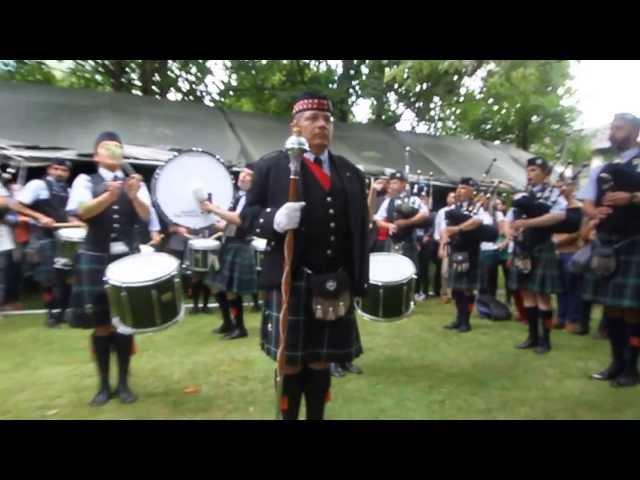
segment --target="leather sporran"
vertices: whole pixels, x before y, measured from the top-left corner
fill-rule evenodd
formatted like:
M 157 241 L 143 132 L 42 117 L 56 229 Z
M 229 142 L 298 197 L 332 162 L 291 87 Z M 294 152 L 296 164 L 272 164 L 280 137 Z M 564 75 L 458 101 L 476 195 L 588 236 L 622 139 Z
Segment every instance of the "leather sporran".
M 521 274 L 525 274 L 525 275 L 530 273 L 532 269 L 532 260 L 530 255 L 523 252 L 521 252 L 516 255 L 514 255 L 513 260 L 513 268 L 515 268 L 517 272 Z
M 593 250 L 590 262 L 590 267 L 593 272 L 599 276 L 603 277 L 607 277 L 613 274 L 616 269 L 617 264 L 616 260 L 615 247 L 598 245 L 593 248 Z
M 334 321 L 343 318 L 349 312 L 352 302 L 350 278 L 343 269 L 337 272 L 326 274 L 311 274 L 309 283 L 311 292 L 311 304 L 313 313 L 313 317 L 317 320 L 328 321 Z
M 574 253 L 569 263 L 569 269 L 572 273 L 577 274 L 581 274 L 587 271 L 590 267 L 592 257 L 593 253 L 593 248 L 592 244 L 588 244 L 583 247 Z
M 456 252 L 451 254 L 451 258 L 450 269 L 457 273 L 465 273 L 469 271 L 470 267 L 470 261 L 468 252 Z

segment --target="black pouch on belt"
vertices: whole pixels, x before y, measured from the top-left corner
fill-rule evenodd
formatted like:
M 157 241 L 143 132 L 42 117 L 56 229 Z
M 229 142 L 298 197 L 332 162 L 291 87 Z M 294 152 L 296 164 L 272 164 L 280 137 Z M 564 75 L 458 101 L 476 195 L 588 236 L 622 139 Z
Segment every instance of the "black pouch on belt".
M 454 272 L 464 273 L 468 271 L 470 267 L 470 263 L 469 256 L 468 252 L 453 252 L 451 258 L 451 267 Z
M 613 274 L 617 265 L 616 259 L 615 246 L 610 246 L 596 245 L 593 249 L 590 264 L 591 270 L 600 277 L 607 277 Z
M 337 320 L 345 316 L 349 311 L 352 302 L 351 289 L 351 282 L 347 273 L 343 269 L 337 272 L 322 274 L 310 274 L 309 286 L 310 284 L 313 316 L 316 320 L 332 321 Z

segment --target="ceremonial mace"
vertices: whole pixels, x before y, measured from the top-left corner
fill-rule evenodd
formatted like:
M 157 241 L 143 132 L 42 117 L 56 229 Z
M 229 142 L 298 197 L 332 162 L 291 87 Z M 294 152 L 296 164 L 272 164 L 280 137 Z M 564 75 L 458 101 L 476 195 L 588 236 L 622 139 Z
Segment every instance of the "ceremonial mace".
M 282 419 L 282 411 L 281 407 L 285 360 L 285 352 L 287 337 L 289 309 L 289 301 L 291 286 L 291 267 L 294 250 L 294 230 L 288 230 L 285 237 L 284 250 L 283 276 L 281 283 L 281 311 L 279 321 L 279 327 L 280 339 L 277 354 L 276 387 L 276 419 Z M 299 128 L 293 128 L 293 134 L 287 140 L 284 147 L 288 154 L 290 172 L 288 194 L 288 202 L 297 202 L 301 162 L 303 153 L 310 149 L 307 140 L 302 136 Z

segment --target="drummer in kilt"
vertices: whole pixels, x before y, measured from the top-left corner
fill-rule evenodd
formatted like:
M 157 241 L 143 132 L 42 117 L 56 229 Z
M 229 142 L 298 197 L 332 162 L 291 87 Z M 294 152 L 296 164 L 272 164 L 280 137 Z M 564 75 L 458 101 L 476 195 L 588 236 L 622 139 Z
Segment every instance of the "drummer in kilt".
M 69 298 L 69 271 L 54 267 L 56 254 L 56 243 L 54 232 L 50 226 L 53 222 L 63 223 L 70 221 L 65 210 L 69 195 L 69 190 L 67 182 L 71 172 L 71 162 L 63 159 L 53 159 L 47 169 L 47 173 L 44 178 L 31 180 L 17 193 L 16 200 L 22 205 L 27 207 L 44 216 L 44 225 L 42 221 L 34 230 L 34 235 L 38 243 L 38 263 L 35 273 L 35 277 L 42 289 L 43 302 L 47 311 L 47 326 L 52 327 L 60 326 Z
M 524 248 L 512 254 L 508 283 L 510 290 L 519 290 L 522 295 L 529 332 L 526 340 L 515 347 L 521 349 L 534 349 L 535 353 L 544 354 L 551 350 L 550 336 L 552 327 L 552 296 L 562 292 L 563 286 L 560 261 L 555 250 L 555 245 L 552 241 L 552 232 L 547 228 L 564 220 L 568 203 L 559 190 L 548 183 L 551 168 L 548 162 L 541 157 L 532 157 L 527 162 L 527 178 L 530 189 L 529 195 L 539 202 L 546 203 L 550 208 L 548 213 L 534 218 L 516 218 L 516 209 L 512 209 L 507 216 L 507 229 L 510 237 L 518 243 L 517 236 L 522 235 Z M 523 268 L 529 261 L 521 262 L 524 257 L 530 259 L 530 267 Z
M 333 133 L 332 103 L 326 96 L 306 92 L 294 103 L 290 128 L 299 128 L 310 146 L 301 163 L 298 202 L 287 202 L 290 171 L 288 153 L 282 150 L 265 155 L 256 164 L 253 188 L 248 192 L 247 207 L 257 209 L 252 222 L 255 235 L 269 240 L 264 259 L 264 283 L 266 295 L 261 328 L 261 349 L 275 361 L 280 341 L 279 322 L 282 305 L 281 300 L 285 233 L 295 228 L 295 240 L 289 308 L 287 342 L 284 348 L 285 368 L 283 374 L 281 411 L 284 419 L 297 419 L 303 394 L 305 398 L 307 419 L 323 419 L 331 382 L 329 364 L 350 362 L 363 352 L 352 301 L 343 315 L 329 321 L 316 318 L 311 308 L 312 295 L 326 299 L 326 289 L 338 294 L 350 293 L 352 297 L 362 296 L 368 279 L 367 231 L 368 225 L 367 190 L 363 173 L 346 158 L 332 153 L 329 148 Z
M 448 225 L 449 221 L 445 220 L 446 226 L 441 233 L 441 242 L 443 246 L 449 244 L 449 273 L 448 284 L 451 289 L 456 308 L 456 319 L 451 323 L 443 327 L 446 329 L 455 330 L 462 334 L 471 331 L 470 318 L 475 300 L 474 292 L 478 285 L 479 259 L 479 243 L 472 243 L 461 241 L 460 233 L 474 230 L 487 221 L 487 216 L 483 209 L 479 208 L 477 212 L 472 212 L 473 206 L 474 191 L 478 186 L 477 181 L 470 177 L 462 177 L 459 182 L 456 192 L 456 205 L 452 208 L 472 214 L 472 218 L 456 226 Z
M 596 225 L 597 244 L 614 249 L 615 269 L 612 273 L 588 269 L 583 276 L 583 298 L 587 301 L 603 305 L 611 351 L 612 361 L 608 367 L 592 375 L 592 379 L 608 381 L 615 387 L 628 387 L 637 385 L 640 380 L 638 369 L 638 357 L 640 350 L 640 188 L 623 189 L 617 184 L 607 191 L 603 186 L 602 170 L 605 166 L 592 170 L 589 180 L 578 196 L 584 200 L 584 213 L 592 219 L 591 223 Z M 636 184 L 640 184 L 640 145 L 637 141 L 640 130 L 640 119 L 630 114 L 617 114 L 611 124 L 609 139 L 612 147 L 617 155 L 615 167 Z M 597 255 L 595 246 L 592 261 Z
M 94 329 L 91 340 L 99 374 L 99 389 L 90 404 L 95 407 L 105 404 L 112 396 L 117 395 L 122 403 L 133 403 L 137 398 L 128 385 L 128 374 L 131 355 L 134 351 L 133 336 L 116 332 L 112 325 L 108 300 L 103 278 L 107 267 L 110 263 L 125 256 L 139 251 L 135 227 L 140 220 L 149 221 L 150 194 L 137 174 L 126 178 L 121 169 L 123 147 L 119 136 L 113 132 L 103 132 L 96 138 L 93 157 L 99 169 L 92 175 L 81 174 L 73 182 L 67 206 L 67 212 L 78 217 L 89 226 L 86 238 L 75 259 L 76 280 L 73 286 L 68 314 L 70 326 L 77 328 Z M 117 388 L 113 393 L 110 389 L 109 376 L 110 353 L 113 347 L 117 355 L 119 373 Z
M 223 335 L 223 339 L 229 340 L 247 337 L 248 333 L 244 323 L 243 295 L 251 295 L 258 291 L 256 256 L 249 230 L 249 224 L 251 216 L 248 211 L 241 219 L 242 214 L 246 207 L 246 192 L 251 188 L 254 168 L 254 164 L 248 164 L 239 174 L 237 182 L 238 190 L 235 196 L 230 210 L 226 210 L 205 200 L 201 203 L 203 210 L 211 212 L 222 218 L 225 222 L 223 242 L 220 252 L 220 269 L 216 272 L 212 272 L 210 282 L 215 290 L 223 321 L 222 325 L 213 331 Z

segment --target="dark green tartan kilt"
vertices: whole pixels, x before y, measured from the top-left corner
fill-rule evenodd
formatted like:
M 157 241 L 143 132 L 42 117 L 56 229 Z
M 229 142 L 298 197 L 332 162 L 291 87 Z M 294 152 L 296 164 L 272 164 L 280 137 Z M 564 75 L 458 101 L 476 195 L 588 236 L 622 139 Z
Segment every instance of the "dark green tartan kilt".
M 230 241 L 225 241 L 221 247 L 219 257 L 220 267 L 217 272 L 211 272 L 209 284 L 211 283 L 214 289 L 235 293 L 240 295 L 251 294 L 258 291 L 258 285 L 256 255 L 255 249 L 250 242 Z
M 34 277 L 39 284 L 43 287 L 53 287 L 56 282 L 56 273 L 54 267 L 54 262 L 56 255 L 56 243 L 55 239 L 43 239 L 38 242 L 37 253 L 38 251 L 38 264 L 34 271 Z
M 287 338 L 285 349 L 285 362 L 288 366 L 301 367 L 307 364 L 317 362 L 339 363 L 352 361 L 363 353 L 360 336 L 353 304 L 345 317 L 334 321 L 324 321 L 314 319 L 311 312 L 311 304 L 308 292 L 306 276 L 300 272 L 292 281 L 290 296 Z M 261 348 L 272 360 L 277 360 L 277 352 L 280 341 L 279 321 L 282 304 L 281 290 L 267 290 L 261 325 Z
M 549 241 L 535 247 L 531 253 L 532 267 L 531 271 L 527 274 L 519 273 L 514 267 L 509 270 L 508 288 L 512 290 L 524 290 L 542 295 L 549 295 L 563 293 L 563 285 L 560 261 L 555 251 L 555 247 L 553 242 Z
M 452 255 L 460 252 L 452 252 L 449 257 L 449 275 L 448 279 L 449 283 L 449 287 L 453 290 L 475 290 L 478 286 L 479 256 L 479 252 L 469 252 L 469 268 L 467 272 L 455 272 L 453 268 Z
M 622 308 L 640 308 L 640 238 L 629 242 L 616 249 L 616 269 L 610 277 L 602 277 L 589 270 L 584 273 L 582 295 L 585 300 L 606 306 Z M 598 233 L 598 239 L 604 246 L 612 246 L 624 239 L 621 237 Z
M 74 261 L 74 272 L 75 280 L 73 284 L 69 305 L 66 314 L 69 325 L 74 328 L 94 328 L 98 326 L 106 326 L 111 324 L 110 312 L 104 277 L 107 266 L 112 262 L 127 255 L 121 255 L 115 256 L 88 252 L 81 250 L 76 255 Z

